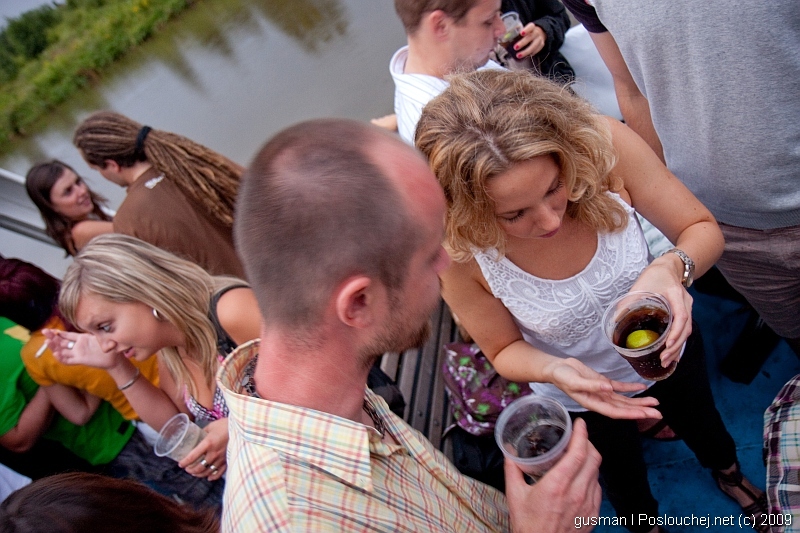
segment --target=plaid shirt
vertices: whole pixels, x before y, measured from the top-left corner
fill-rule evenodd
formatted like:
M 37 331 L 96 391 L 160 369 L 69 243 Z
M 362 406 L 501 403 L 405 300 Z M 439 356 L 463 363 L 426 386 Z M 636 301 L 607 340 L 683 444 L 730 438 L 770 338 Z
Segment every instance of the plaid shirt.
M 792 515 L 790 526 L 786 526 L 785 531 L 800 531 L 800 402 L 800 375 L 797 375 L 786 383 L 764 414 L 764 453 L 767 470 L 767 497 L 770 514 L 788 513 Z M 782 533 L 785 526 L 779 525 L 772 528 L 772 533 Z
M 229 424 L 228 467 L 223 512 L 223 531 L 336 532 L 497 532 L 510 530 L 507 505 L 504 496 L 494 489 L 464 476 L 420 434 L 391 412 L 383 399 L 366 389 L 366 398 L 384 422 L 388 432 L 400 445 L 386 444 L 364 425 L 323 412 L 253 397 L 246 393 L 248 363 L 258 354 L 258 340 L 243 345 L 230 355 L 219 370 L 218 380 L 230 410 Z

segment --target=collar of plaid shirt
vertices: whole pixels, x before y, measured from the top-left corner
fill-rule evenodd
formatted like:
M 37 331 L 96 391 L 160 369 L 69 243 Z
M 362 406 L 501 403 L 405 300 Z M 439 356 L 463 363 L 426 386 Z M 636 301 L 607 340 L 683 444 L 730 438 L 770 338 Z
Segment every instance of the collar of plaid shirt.
M 224 531 L 268 530 L 283 531 L 337 530 L 341 532 L 362 531 L 364 523 L 376 524 L 376 530 L 397 531 L 422 531 L 496 532 L 509 530 L 508 511 L 504 496 L 494 489 L 464 476 L 423 437 L 390 411 L 386 403 L 367 388 L 364 396 L 385 424 L 387 432 L 399 444 L 388 444 L 362 424 L 326 413 L 252 397 L 244 388 L 248 381 L 246 369 L 258 352 L 258 340 L 241 346 L 225 360 L 216 378 L 230 408 L 229 472 L 223 515 Z
M 249 427 L 261 427 L 262 431 L 247 434 L 250 441 L 272 448 L 314 466 L 364 490 L 371 491 L 370 441 L 374 441 L 372 453 L 387 455 L 398 451 L 398 445 L 380 445 L 381 436 L 363 424 L 327 413 L 254 397 L 247 392 L 253 366 L 249 364 L 259 349 L 257 340 L 238 347 L 236 354 L 248 353 L 248 356 L 239 356 L 221 368 L 218 378 L 229 404 L 233 403 L 240 407 L 237 411 Z M 391 428 L 386 411 L 371 390 L 365 388 L 365 404 L 370 406 L 376 418 L 382 421 L 385 428 Z

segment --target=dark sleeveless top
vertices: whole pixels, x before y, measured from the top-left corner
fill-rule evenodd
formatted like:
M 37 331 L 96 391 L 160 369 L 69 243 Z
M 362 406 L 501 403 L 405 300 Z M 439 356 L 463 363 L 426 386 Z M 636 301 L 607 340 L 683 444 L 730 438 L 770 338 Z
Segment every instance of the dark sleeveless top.
M 218 353 L 224 357 L 231 353 L 238 345 L 227 333 L 221 325 L 217 313 L 217 306 L 220 299 L 224 294 L 233 289 L 240 288 L 249 288 L 248 284 L 239 284 L 226 287 L 212 295 L 209 308 L 209 317 L 214 327 L 216 333 Z
M 184 399 L 187 407 L 194 417 L 196 422 L 202 426 L 211 422 L 228 416 L 228 409 L 221 391 L 217 386 L 215 392 L 211 410 L 205 407 L 189 394 L 188 389 L 184 389 Z M 237 343 L 232 339 L 222 327 L 217 316 L 217 305 L 220 298 L 228 291 L 236 288 L 249 287 L 246 283 L 228 286 L 211 296 L 209 310 L 209 317 L 214 327 L 217 339 L 217 356 L 220 363 L 237 347 Z

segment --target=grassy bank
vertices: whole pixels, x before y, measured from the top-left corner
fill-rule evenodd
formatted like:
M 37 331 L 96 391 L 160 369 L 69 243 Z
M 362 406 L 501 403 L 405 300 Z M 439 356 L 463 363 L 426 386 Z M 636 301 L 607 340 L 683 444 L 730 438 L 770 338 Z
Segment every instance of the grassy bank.
M 99 76 L 103 69 L 150 35 L 164 22 L 190 5 L 195 0 L 68 0 L 66 4 L 51 7 L 47 6 L 10 22 L 0 37 L 0 68 L 0 152 L 7 152 L 14 137 L 26 134 L 32 126 L 50 110 Z

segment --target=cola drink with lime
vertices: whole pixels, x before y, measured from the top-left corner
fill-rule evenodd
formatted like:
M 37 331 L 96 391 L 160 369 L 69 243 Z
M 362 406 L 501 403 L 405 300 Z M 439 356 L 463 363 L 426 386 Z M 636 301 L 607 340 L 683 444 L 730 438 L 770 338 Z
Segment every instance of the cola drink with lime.
M 498 47 L 496 53 L 499 59 L 503 65 L 512 70 L 524 70 L 531 69 L 534 65 L 531 57 L 516 58 L 518 51 L 513 48 L 523 37 L 521 33 L 524 28 L 518 13 L 513 11 L 501 14 L 501 18 L 504 24 L 505 31 L 498 41 Z
M 655 381 L 667 379 L 674 371 L 678 361 L 674 361 L 666 368 L 662 366 L 660 356 L 665 347 L 665 333 L 670 322 L 668 311 L 660 307 L 646 305 L 632 310 L 620 318 L 613 333 L 612 341 L 620 355 L 628 361 L 636 372 L 642 377 Z M 660 336 L 655 341 L 644 346 L 633 348 L 626 348 L 626 341 L 631 333 L 639 330 L 651 330 Z

